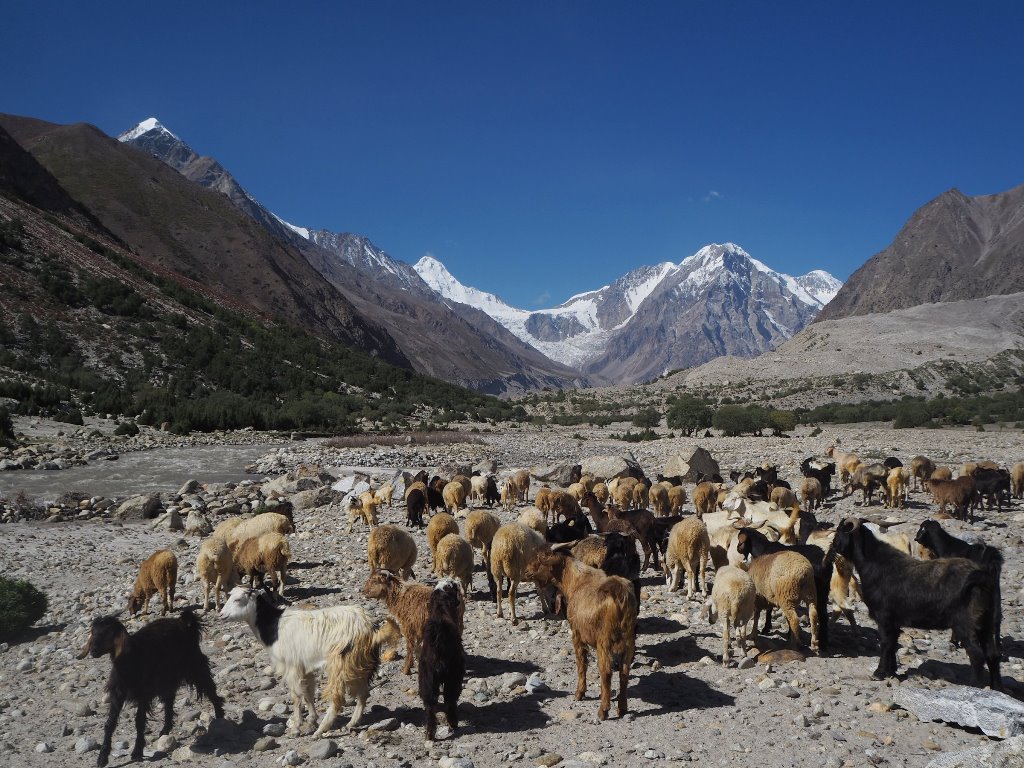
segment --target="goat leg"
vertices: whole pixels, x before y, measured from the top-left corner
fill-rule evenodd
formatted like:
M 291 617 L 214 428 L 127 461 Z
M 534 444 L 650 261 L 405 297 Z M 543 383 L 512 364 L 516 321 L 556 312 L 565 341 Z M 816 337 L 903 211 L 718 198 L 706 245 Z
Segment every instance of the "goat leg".
M 575 700 L 582 700 L 585 696 L 588 660 L 587 647 L 575 631 L 572 631 L 572 640 L 576 657 L 578 676 L 577 688 L 575 694 Z
M 161 697 L 162 702 L 164 709 L 164 719 L 163 726 L 160 732 L 161 736 L 169 734 L 173 726 L 174 712 L 174 705 L 175 691 L 173 691 Z
M 899 628 L 890 621 L 882 621 L 880 616 L 877 624 L 880 637 L 880 658 L 879 663 L 872 677 L 879 680 L 896 676 L 896 669 L 897 665 L 896 654 L 898 644 Z
M 600 702 L 598 712 L 598 719 L 603 721 L 607 718 L 610 707 L 612 666 L 609 649 L 599 649 L 597 655 L 600 683 Z
M 124 698 L 117 691 L 111 691 L 110 707 L 104 729 L 103 743 L 100 748 L 97 763 L 101 768 L 107 764 L 111 748 L 112 735 L 117 723 L 124 704 Z
M 135 717 L 136 733 L 136 737 L 133 749 L 131 753 L 131 760 L 135 761 L 143 759 L 143 749 L 144 745 L 146 724 L 150 702 L 146 701 L 138 704 Z

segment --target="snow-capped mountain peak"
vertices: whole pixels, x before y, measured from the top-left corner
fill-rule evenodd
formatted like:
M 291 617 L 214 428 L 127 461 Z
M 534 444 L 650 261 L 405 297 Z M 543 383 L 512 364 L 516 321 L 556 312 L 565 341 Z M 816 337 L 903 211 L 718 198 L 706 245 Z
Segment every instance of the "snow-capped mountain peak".
M 179 138 L 161 124 L 158 119 L 153 116 L 142 121 L 132 129 L 121 134 L 117 137 L 120 142 L 129 142 L 144 134 L 154 131 L 158 131 L 166 134 L 175 139 Z
M 429 254 L 422 257 L 413 267 L 427 285 L 446 299 L 480 309 L 503 325 L 507 325 L 506 320 L 528 314 L 509 305 L 495 295 L 463 284 L 451 274 L 443 263 Z

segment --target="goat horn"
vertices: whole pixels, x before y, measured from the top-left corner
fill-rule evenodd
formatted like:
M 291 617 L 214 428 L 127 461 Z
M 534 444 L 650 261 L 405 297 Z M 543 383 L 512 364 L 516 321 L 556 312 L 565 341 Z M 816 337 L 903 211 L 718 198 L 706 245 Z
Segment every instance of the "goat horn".
M 85 644 L 82 650 L 75 658 L 80 660 L 84 659 L 90 654 L 91 650 L 92 639 L 92 635 L 91 633 Z
M 556 552 L 569 551 L 576 542 L 564 542 L 562 543 L 553 544 L 550 548 L 552 552 Z

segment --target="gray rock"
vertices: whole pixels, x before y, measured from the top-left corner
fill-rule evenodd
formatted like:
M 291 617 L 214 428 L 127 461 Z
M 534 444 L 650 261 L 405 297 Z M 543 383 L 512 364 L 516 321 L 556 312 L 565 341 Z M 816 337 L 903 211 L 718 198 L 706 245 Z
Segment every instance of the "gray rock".
M 372 731 L 392 731 L 396 730 L 400 727 L 400 723 L 397 718 L 386 718 L 368 726 L 367 730 Z
M 76 753 L 83 754 L 87 752 L 95 750 L 99 748 L 99 745 L 96 739 L 92 737 L 83 737 L 76 740 L 74 748 Z
M 154 530 L 179 531 L 184 530 L 184 524 L 180 515 L 177 510 L 171 509 L 166 511 L 154 520 L 150 527 Z
M 295 749 L 288 750 L 281 758 L 280 761 L 283 765 L 293 766 L 300 765 L 304 760 L 300 754 Z
M 280 737 L 284 735 L 287 729 L 286 725 L 283 723 L 269 723 L 264 726 L 263 731 L 262 731 L 264 735 L 274 737 Z
M 177 741 L 173 735 L 168 734 L 166 735 L 160 736 L 154 744 L 154 749 L 161 752 L 168 753 L 174 750 L 177 745 Z
M 565 463 L 558 463 L 550 465 L 531 468 L 530 473 L 532 477 L 538 481 L 553 483 L 557 485 L 566 486 L 570 484 L 571 480 L 571 476 L 576 465 Z
M 496 460 L 492 459 L 487 459 L 479 462 L 472 467 L 473 472 L 478 472 L 483 476 L 495 474 L 498 468 L 498 464 Z
M 663 475 L 670 477 L 680 475 L 687 482 L 696 482 L 700 474 L 709 478 L 713 474 L 720 473 L 719 465 L 707 450 L 697 445 L 687 448 L 683 448 L 665 464 Z
M 177 495 L 180 496 L 184 496 L 197 493 L 201 488 L 200 484 L 197 480 L 193 479 L 188 481 L 178 490 Z
M 157 515 L 162 506 L 159 495 L 154 494 L 145 494 L 131 497 L 119 505 L 113 515 L 116 520 L 129 520 L 152 519 Z
M 1024 704 L 1003 693 L 989 690 L 963 686 L 952 686 L 939 690 L 932 690 L 902 686 L 894 690 L 892 701 L 911 712 L 924 722 L 937 720 L 956 723 L 962 726 L 979 728 L 988 736 L 1002 738 L 1024 735 Z
M 54 751 L 54 747 L 50 744 L 46 742 L 38 742 L 35 747 L 35 752 L 40 753 L 49 753 Z
M 329 759 L 338 753 L 338 747 L 337 743 L 329 739 L 324 740 L 319 740 L 309 747 L 307 751 L 308 756 L 312 759 Z
M 959 752 L 942 754 L 933 759 L 927 764 L 926 768 L 976 768 L 981 765 L 990 768 L 1020 768 L 1024 763 L 1024 736 L 1014 736 L 1003 741 L 987 744 Z
M 266 736 L 257 740 L 253 746 L 253 751 L 258 752 L 263 752 L 275 749 L 278 747 L 278 743 L 274 737 Z
M 638 478 L 642 476 L 642 469 L 632 454 L 627 451 L 622 455 L 603 455 L 587 457 L 582 461 L 582 469 L 583 473 L 592 475 L 599 480 L 610 480 L 617 477 L 632 476 Z

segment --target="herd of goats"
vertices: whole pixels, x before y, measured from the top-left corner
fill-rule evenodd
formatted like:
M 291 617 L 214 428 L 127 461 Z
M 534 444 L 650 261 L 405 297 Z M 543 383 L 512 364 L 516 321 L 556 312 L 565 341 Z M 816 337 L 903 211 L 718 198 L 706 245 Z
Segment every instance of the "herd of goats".
M 283 598 L 290 551 L 287 536 L 295 530 L 291 503 L 274 499 L 252 516 L 226 519 L 214 529 L 190 513 L 188 527 L 208 526 L 195 564 L 207 611 L 211 591 L 221 619 L 247 622 L 268 653 L 273 670 L 287 682 L 293 702 L 289 730 L 299 732 L 305 709 L 318 737 L 330 729 L 343 705 L 355 700 L 347 730 L 360 723 L 373 675 L 405 639 L 405 675 L 416 665 L 429 742 L 435 738 L 439 710 L 454 734 L 466 665 L 462 641 L 465 601 L 471 593 L 477 549 L 500 618 L 506 584 L 512 623 L 516 623 L 517 585 L 532 581 L 546 611 L 566 616 L 577 663 L 577 701 L 585 696 L 589 649 L 595 649 L 600 681 L 599 720 L 610 711 L 613 673 L 618 672 L 617 715 L 626 714 L 628 674 L 634 654 L 642 572 L 653 565 L 677 591 L 685 574 L 687 598 L 703 593 L 708 620 L 723 625 L 722 665 L 729 665 L 734 641 L 744 655 L 749 632 L 765 611 L 762 633 L 770 632 L 773 607 L 784 615 L 792 644 L 801 645 L 800 612 L 806 612 L 812 652 L 828 653 L 829 602 L 855 626 L 851 599 L 863 600 L 878 628 L 881 652 L 875 678 L 895 676 L 897 643 L 902 628 L 952 629 L 952 640 L 966 649 L 975 685 L 1000 690 L 1001 552 L 994 546 L 954 538 L 934 518 L 923 522 L 914 539 L 889 530 L 881 516 L 842 519 L 835 527 L 814 518 L 830 494 L 862 492 L 865 507 L 878 491 L 889 508 L 900 508 L 918 486 L 932 494 L 940 520 L 948 507 L 964 520 L 982 503 L 998 507 L 1024 495 L 1024 461 L 1006 469 L 985 461 L 964 465 L 956 475 L 919 455 L 906 466 L 896 458 L 870 463 L 832 447 L 822 459 L 801 462 L 802 483 L 794 490 L 770 464 L 729 478 L 700 476 L 688 493 L 682 477 L 593 477 L 576 468 L 567 488 L 537 488 L 530 503 L 530 474 L 522 469 L 499 482 L 492 476 L 429 477 L 427 472 L 407 473 L 347 501 L 350 527 L 362 519 L 368 526 L 368 578 L 362 594 L 385 604 L 391 616 L 378 624 L 359 604 L 312 609 L 288 606 Z M 80 657 L 110 655 L 109 710 L 97 764 L 108 763 L 113 731 L 126 701 L 137 705 L 133 761 L 142 757 L 146 719 L 155 698 L 165 708 L 162 735 L 171 731 L 176 691 L 185 684 L 212 702 L 218 719 L 224 710 L 200 642 L 200 621 L 188 607 L 178 617 L 156 618 L 131 635 L 115 616 L 96 619 Z M 164 614 L 172 610 L 178 563 L 171 550 L 159 550 L 141 564 L 127 609 L 148 612 L 151 597 L 160 594 Z M 415 582 L 416 534 L 429 514 L 425 533 L 437 586 Z M 378 523 L 380 509 L 391 506 L 397 489 L 405 496 L 405 525 Z M 322 695 L 329 708 L 317 725 L 316 674 L 327 669 Z M 714 581 L 709 593 L 707 580 L 709 559 Z

